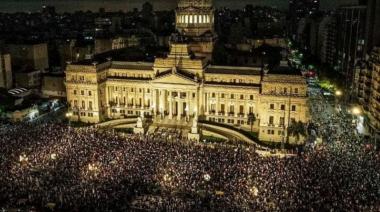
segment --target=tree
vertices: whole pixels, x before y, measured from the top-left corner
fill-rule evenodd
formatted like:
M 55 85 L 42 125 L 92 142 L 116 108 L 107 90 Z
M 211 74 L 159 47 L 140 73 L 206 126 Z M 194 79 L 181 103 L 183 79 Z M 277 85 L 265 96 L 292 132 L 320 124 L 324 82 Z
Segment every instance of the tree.
M 306 129 L 305 124 L 300 121 L 297 122 L 293 120 L 289 127 L 287 128 L 288 136 L 287 140 L 289 140 L 289 136 L 296 137 L 297 142 L 298 142 L 301 136 L 306 136 Z

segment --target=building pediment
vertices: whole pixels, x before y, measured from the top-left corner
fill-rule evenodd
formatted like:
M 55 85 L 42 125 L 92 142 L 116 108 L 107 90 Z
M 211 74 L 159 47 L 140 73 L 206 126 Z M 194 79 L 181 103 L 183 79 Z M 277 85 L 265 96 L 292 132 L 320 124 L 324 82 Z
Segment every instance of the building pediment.
M 157 84 L 158 83 L 167 84 L 171 84 L 190 85 L 197 85 L 198 83 L 193 79 L 183 76 L 178 73 L 168 73 L 168 74 L 158 77 L 151 81 L 151 83 Z

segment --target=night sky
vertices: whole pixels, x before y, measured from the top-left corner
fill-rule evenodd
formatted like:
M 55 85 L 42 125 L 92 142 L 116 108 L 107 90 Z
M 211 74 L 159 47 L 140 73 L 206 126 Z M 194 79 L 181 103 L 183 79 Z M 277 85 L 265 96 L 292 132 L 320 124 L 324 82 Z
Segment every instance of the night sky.
M 44 4 L 56 6 L 57 11 L 60 12 L 76 10 L 96 10 L 100 7 L 104 7 L 108 10 L 116 11 L 121 10 L 127 11 L 136 8 L 141 8 L 142 3 L 146 1 L 153 3 L 155 10 L 162 10 L 175 8 L 177 0 L 0 0 L 0 12 L 32 11 L 38 11 L 41 7 Z M 222 7 L 224 6 L 236 9 L 244 7 L 246 4 L 261 5 L 274 6 L 281 9 L 286 9 L 288 6 L 288 0 L 214 0 L 215 7 Z M 321 0 L 321 9 L 331 9 L 342 4 L 352 4 L 357 2 L 357 0 Z

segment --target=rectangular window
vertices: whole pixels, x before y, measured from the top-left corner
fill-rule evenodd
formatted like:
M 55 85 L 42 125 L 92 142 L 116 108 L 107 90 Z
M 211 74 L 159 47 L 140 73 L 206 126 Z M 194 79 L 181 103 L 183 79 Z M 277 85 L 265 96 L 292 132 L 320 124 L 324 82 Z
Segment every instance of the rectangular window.
M 81 95 L 84 95 L 84 91 L 82 89 L 81 91 Z
M 273 125 L 274 121 L 274 117 L 272 116 L 270 116 L 269 119 L 269 125 Z
M 294 105 L 292 105 L 292 109 L 290 110 L 295 111 L 296 111 L 296 106 Z
M 279 122 L 280 126 L 284 126 L 285 122 L 285 118 L 284 117 L 280 117 L 280 124 Z
M 242 105 L 240 105 L 239 109 L 239 113 L 242 114 L 244 113 L 244 106 Z
M 285 105 L 281 105 L 281 110 L 285 110 Z
M 212 93 L 212 98 L 215 98 L 215 93 Z
M 231 94 L 231 99 L 234 99 L 234 94 Z
M 74 95 L 78 94 L 77 93 L 76 89 L 75 91 L 74 89 Z
M 270 109 L 273 110 L 274 110 L 274 104 L 270 104 Z
M 92 92 L 90 91 L 88 92 L 89 96 L 92 96 Z
M 294 94 L 298 94 L 298 88 L 295 88 L 294 92 L 296 93 Z
M 249 113 L 252 114 L 253 114 L 253 107 L 251 105 L 249 108 Z
M 244 95 L 240 95 L 240 99 L 243 100 L 244 99 Z
M 225 98 L 225 94 L 223 92 L 221 95 L 221 98 Z
M 252 95 L 250 95 L 250 100 L 253 100 L 254 98 L 254 96 Z

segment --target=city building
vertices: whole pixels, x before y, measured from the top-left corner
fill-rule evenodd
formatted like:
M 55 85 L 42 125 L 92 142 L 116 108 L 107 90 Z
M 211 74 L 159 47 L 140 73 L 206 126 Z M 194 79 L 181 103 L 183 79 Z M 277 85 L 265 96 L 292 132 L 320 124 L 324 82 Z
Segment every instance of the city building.
M 34 88 L 35 89 L 39 89 L 41 84 L 41 70 L 27 69 L 26 70 L 15 72 L 14 76 L 15 78 L 15 87 L 22 87 L 30 89 Z
M 380 46 L 380 0 L 367 0 L 362 3 L 367 6 L 366 27 L 367 42 L 366 51 L 370 53 L 375 46 Z
M 130 47 L 135 47 L 140 45 L 140 39 L 134 35 L 133 35 L 126 37 L 122 36 L 118 36 L 113 38 L 96 38 L 95 41 L 95 54 L 98 54 L 109 51 L 114 50 Z
M 294 121 L 307 123 L 309 119 L 307 101 L 307 88 L 306 81 L 299 71 L 291 69 L 285 65 L 264 72 L 261 66 L 253 67 L 217 66 L 210 65 L 207 55 L 198 55 L 212 53 L 212 39 L 207 45 L 211 45 L 205 52 L 194 47 L 205 43 L 201 40 L 199 45 L 194 40 L 187 42 L 183 40 L 172 40 L 169 54 L 165 57 L 157 57 L 153 63 L 144 62 L 116 61 L 109 57 L 97 58 L 69 64 L 66 69 L 66 80 L 67 100 L 72 113 L 71 120 L 95 123 L 101 122 L 107 119 L 118 119 L 130 116 L 143 115 L 149 117 L 153 117 L 153 121 L 166 120 L 176 120 L 180 122 L 185 122 L 194 118 L 239 127 L 248 131 L 252 128 L 259 133 L 259 138 L 264 141 L 275 142 L 297 142 L 296 138 L 287 136 L 287 127 Z M 203 36 L 194 27 L 194 23 L 199 24 L 206 31 L 212 30 L 212 13 L 210 1 L 180 1 L 180 9 L 177 13 L 177 23 L 180 30 L 186 36 Z M 201 7 L 207 6 L 205 10 L 188 10 L 188 8 Z M 257 119 L 256 123 L 251 122 L 253 116 Z M 202 12 L 203 16 L 190 11 Z
M 355 68 L 358 62 L 364 60 L 366 55 L 366 36 L 365 32 L 366 22 L 366 6 L 345 6 L 340 8 L 337 13 L 337 39 L 337 59 L 336 70 L 344 76 L 345 76 L 345 86 L 348 91 L 352 91 L 354 82 Z M 353 93 L 349 93 L 347 96 L 351 101 L 354 95 Z
M 318 39 L 319 45 L 318 45 L 320 49 L 319 52 L 319 57 L 321 61 L 323 64 L 327 64 L 331 66 L 334 66 L 335 57 L 336 53 L 336 36 L 337 32 L 336 27 L 336 20 L 335 16 L 326 16 L 322 21 L 319 28 L 319 34 Z
M 180 0 L 176 11 L 176 29 L 178 33 L 172 36 L 172 42 L 174 43 L 183 42 L 188 44 L 191 51 L 197 56 L 205 57 L 211 60 L 212 56 L 213 48 L 217 37 L 214 31 L 214 11 L 212 3 L 212 0 L 204 0 L 190 1 Z
M 369 107 L 368 103 L 370 100 L 372 73 L 372 68 L 370 63 L 366 61 L 362 61 L 358 62 L 355 68 L 355 73 L 353 91 L 354 95 L 356 96 L 358 101 L 362 106 L 365 111 L 369 111 Z
M 370 132 L 373 134 L 379 134 L 380 124 L 380 47 L 375 47 L 371 55 L 370 63 L 371 63 L 372 72 L 371 91 L 369 105 L 369 111 L 368 115 L 369 119 Z
M 10 54 L 5 54 L 0 52 L 0 88 L 11 89 L 13 86 L 12 70 L 11 63 L 11 58 Z
M 66 97 L 66 88 L 64 84 L 64 73 L 60 72 L 56 73 L 52 72 L 53 73 L 49 73 L 43 74 L 42 79 L 41 94 L 45 97 Z
M 30 69 L 40 70 L 44 70 L 49 68 L 49 63 L 47 43 L 42 43 L 36 42 L 38 43 L 25 43 L 9 44 L 8 46 L 9 52 L 12 58 L 12 66 L 21 69 L 26 67 Z
M 318 0 L 289 0 L 289 15 L 290 25 L 289 27 L 292 39 L 295 39 L 299 21 L 303 18 L 309 15 L 315 14 L 319 10 L 320 6 L 320 1 Z

